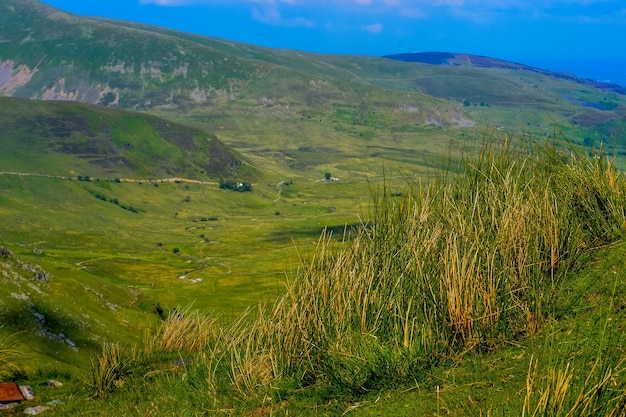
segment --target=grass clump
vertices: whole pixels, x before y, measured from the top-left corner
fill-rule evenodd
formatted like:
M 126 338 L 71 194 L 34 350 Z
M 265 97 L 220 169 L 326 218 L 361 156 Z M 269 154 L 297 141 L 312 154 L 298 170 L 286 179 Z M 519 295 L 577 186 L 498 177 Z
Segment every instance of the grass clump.
M 588 250 L 611 242 L 619 237 L 625 223 L 624 207 L 626 203 L 624 177 L 613 168 L 611 160 L 599 155 L 592 157 L 560 151 L 555 145 L 537 146 L 523 152 L 510 141 L 486 145 L 477 156 L 466 159 L 459 175 L 426 185 L 416 184 L 401 198 L 390 198 L 388 190 L 382 189 L 375 195 L 376 205 L 372 220 L 359 229 L 349 247 L 335 250 L 327 234 L 322 237 L 309 263 L 288 286 L 286 295 L 278 299 L 268 318 L 259 321 L 256 325 L 266 329 L 261 344 L 276 365 L 275 377 L 300 374 L 304 384 L 316 381 L 329 381 L 352 392 L 362 392 L 422 375 L 432 366 L 444 360 L 461 357 L 469 351 L 489 351 L 537 332 L 552 313 L 558 291 L 570 271 Z
M 170 311 L 166 318 L 161 322 L 151 334 L 147 334 L 141 347 L 126 348 L 117 343 L 104 343 L 98 356 L 92 360 L 90 386 L 97 397 L 105 398 L 115 391 L 119 390 L 125 385 L 127 380 L 132 379 L 131 385 L 141 380 L 150 379 L 156 375 L 167 375 L 190 362 L 193 358 L 181 355 L 195 355 L 207 363 L 213 362 L 220 363 L 215 358 L 217 351 L 211 351 L 215 349 L 217 336 L 224 331 L 218 327 L 218 318 L 211 315 L 203 314 L 189 306 Z M 211 353 L 211 358 L 207 359 L 207 350 Z M 209 368 L 214 372 L 214 365 Z
M 531 360 L 527 377 L 527 385 L 522 416 L 602 416 L 609 417 L 626 416 L 626 358 L 622 357 L 616 364 L 609 359 L 598 357 L 593 363 L 581 384 L 575 384 L 573 380 L 579 373 L 570 363 L 556 367 L 539 370 L 538 363 Z
M 131 372 L 133 361 L 129 355 L 127 355 L 122 346 L 118 343 L 103 343 L 101 353 L 92 360 L 91 377 L 90 385 L 96 395 L 100 398 L 106 398 L 111 392 L 122 387 L 126 376 Z
M 151 351 L 180 352 L 194 353 L 200 351 L 216 339 L 218 328 L 218 319 L 210 315 L 203 314 L 196 310 L 192 311 L 191 306 L 171 311 L 157 329 L 154 335 L 146 343 L 146 350 Z
M 594 321 L 599 324 L 595 330 L 596 336 L 588 349 L 581 349 L 580 344 L 573 348 L 566 348 L 560 354 L 550 351 L 544 355 L 544 364 L 539 359 L 531 356 L 526 377 L 525 392 L 522 416 L 626 416 L 626 356 L 621 325 L 624 316 L 619 301 L 623 296 L 623 285 L 618 289 L 619 278 L 614 270 L 615 278 L 612 291 L 597 308 Z M 605 291 L 609 289 L 607 282 L 602 285 Z M 546 343 L 544 348 L 556 343 Z
M 11 376 L 17 372 L 19 372 L 19 367 L 14 364 L 14 360 L 21 356 L 21 353 L 11 347 L 11 338 L 15 335 L 11 335 L 7 336 L 0 336 L 0 378 Z M 0 326 L 0 329 L 4 326 Z

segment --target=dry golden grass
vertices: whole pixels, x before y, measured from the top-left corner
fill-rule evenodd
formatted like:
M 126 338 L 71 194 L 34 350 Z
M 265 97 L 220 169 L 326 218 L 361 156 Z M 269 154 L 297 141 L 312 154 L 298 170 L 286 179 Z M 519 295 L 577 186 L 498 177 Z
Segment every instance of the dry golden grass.
M 339 383 L 359 390 L 376 383 L 380 372 L 401 376 L 403 369 L 418 369 L 433 358 L 460 355 L 475 349 L 493 349 L 515 338 L 534 333 L 540 329 L 556 286 L 563 281 L 584 250 L 613 241 L 624 226 L 625 181 L 608 159 L 564 154 L 555 147 L 545 147 L 530 153 L 519 153 L 510 142 L 486 147 L 476 158 L 467 161 L 462 174 L 433 185 L 415 184 L 405 197 L 394 198 L 384 189 L 379 191 L 372 220 L 356 231 L 348 247 L 334 247 L 328 235 L 322 235 L 316 249 L 266 317 L 257 321 L 260 352 L 270 355 L 275 375 L 304 370 L 315 378 L 336 378 Z
M 552 145 L 519 152 L 510 142 L 486 146 L 476 157 L 467 160 L 457 176 L 443 176 L 432 184 L 412 183 L 402 197 L 392 196 L 385 187 L 374 193 L 375 205 L 370 217 L 342 243 L 332 240 L 329 233 L 323 233 L 309 258 L 303 257 L 297 274 L 286 282 L 286 290 L 269 309 L 250 310 L 233 322 L 220 327 L 216 318 L 185 309 L 171 313 L 147 344 L 147 352 L 177 351 L 200 352 L 208 369 L 206 381 L 213 395 L 225 382 L 242 399 L 258 398 L 274 384 L 291 378 L 306 386 L 323 380 L 358 393 L 425 374 L 433 365 L 448 358 L 458 359 L 471 351 L 489 351 L 537 332 L 550 316 L 555 294 L 586 250 L 612 242 L 620 236 L 626 223 L 626 181 L 609 159 L 566 154 Z M 572 367 L 550 373 L 552 382 L 540 387 L 529 375 L 527 412 L 539 416 L 542 410 L 561 410 L 568 405 Z M 578 402 L 590 401 L 584 394 Z
M 172 311 L 158 328 L 153 336 L 149 337 L 146 343 L 146 351 L 153 351 L 186 352 L 198 352 L 214 341 L 219 331 L 218 319 L 210 315 L 204 314 L 196 310 L 192 311 L 190 306 Z
M 614 365 L 602 364 L 604 358 L 597 358 L 589 370 L 585 379 L 579 389 L 574 389 L 572 381 L 577 374 L 577 370 L 567 363 L 564 368 L 557 369 L 550 367 L 547 373 L 539 368 L 537 361 L 531 359 L 526 380 L 526 390 L 522 415 L 531 417 L 548 416 L 562 416 L 566 417 L 583 416 L 594 416 L 611 417 L 626 416 L 626 393 L 623 375 L 626 370 L 625 364 L 626 359 L 622 358 Z
M 122 386 L 124 382 L 124 377 L 128 370 L 131 363 L 128 358 L 124 355 L 123 348 L 117 343 L 103 343 L 102 350 L 99 356 L 92 360 L 91 387 L 99 398 L 105 398 L 110 393 L 117 388 Z

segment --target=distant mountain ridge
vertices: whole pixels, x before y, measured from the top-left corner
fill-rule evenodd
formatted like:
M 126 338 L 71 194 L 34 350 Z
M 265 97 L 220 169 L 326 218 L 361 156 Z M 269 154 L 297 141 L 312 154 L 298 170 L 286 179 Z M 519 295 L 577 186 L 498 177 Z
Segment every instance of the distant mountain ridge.
M 429 53 L 393 59 L 352 55 L 325 55 L 255 46 L 136 23 L 72 15 L 34 0 L 0 0 L 0 95 L 33 100 L 66 100 L 147 113 L 216 134 L 225 144 L 281 175 L 317 176 L 330 170 L 338 175 L 356 172 L 371 174 L 379 158 L 391 160 L 407 169 L 426 163 L 452 140 L 458 140 L 492 125 L 515 132 L 522 128 L 541 136 L 553 134 L 556 124 L 575 140 L 593 146 L 623 133 L 623 119 L 626 114 L 626 97 L 617 88 L 498 59 L 451 53 Z M 402 62 L 410 59 L 428 62 Z
M 405 53 L 385 55 L 384 58 L 406 62 L 421 63 L 433 65 L 452 66 L 460 66 L 467 65 L 482 68 L 490 68 L 529 72 L 567 80 L 606 91 L 615 92 L 626 96 L 626 87 L 616 84 L 600 82 L 592 79 L 578 77 L 573 74 L 565 72 L 554 72 L 527 65 L 484 56 L 457 53 L 441 52 L 417 52 L 415 53 Z

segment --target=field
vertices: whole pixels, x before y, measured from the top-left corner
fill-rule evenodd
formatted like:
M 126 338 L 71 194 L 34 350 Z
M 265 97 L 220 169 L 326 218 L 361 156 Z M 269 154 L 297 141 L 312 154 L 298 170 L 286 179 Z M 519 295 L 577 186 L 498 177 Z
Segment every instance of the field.
M 4 292 L 2 300 L 4 376 L 33 385 L 40 396 L 37 403 L 61 398 L 64 404 L 53 406 L 49 415 L 88 413 L 96 415 L 294 415 L 479 415 L 621 415 L 626 385 L 622 336 L 624 295 L 623 274 L 624 177 L 605 156 L 589 157 L 574 152 L 568 158 L 560 148 L 537 148 L 528 155 L 490 144 L 479 156 L 467 156 L 464 174 L 457 177 L 436 176 L 420 184 L 405 181 L 361 182 L 322 181 L 254 184 L 252 192 L 235 192 L 210 184 L 62 179 L 20 175 L 2 175 L 2 233 L 11 254 L 3 254 Z M 54 390 L 44 385 L 49 378 L 62 380 L 65 386 Z
M 425 65 L 372 57 L 319 55 L 263 48 L 130 23 L 68 15 L 31 0 L 0 0 L 0 82 L 0 379 L 33 386 L 37 396 L 6 413 L 20 416 L 26 407 L 58 400 L 46 415 L 231 415 L 235 416 L 292 415 L 625 416 L 626 374 L 623 333 L 626 297 L 623 236 L 626 225 L 625 133 L 626 100 L 622 94 L 577 80 L 514 68 Z M 62 381 L 63 387 L 49 388 L 49 379 Z
M 141 331 L 155 324 L 159 317 L 155 312 L 158 305 L 165 311 L 186 305 L 232 318 L 250 306 L 271 301 L 283 291 L 286 274 L 301 267 L 300 256 L 311 251 L 323 229 L 332 230 L 338 240 L 367 214 L 371 203 L 369 185 L 366 180 L 325 182 L 321 173 L 319 181 L 292 181 L 270 184 L 253 184 L 253 192 L 238 192 L 220 189 L 217 183 L 203 184 L 150 181 L 132 182 L 98 179 L 85 180 L 4 174 L 0 175 L 2 232 L 2 244 L 23 261 L 40 266 L 52 276 L 41 302 L 58 306 L 68 318 L 82 315 L 84 296 L 95 312 L 90 314 L 88 335 L 79 336 L 90 340 L 87 348 L 101 338 L 137 342 Z M 5 332 L 10 333 L 28 329 L 35 317 L 24 317 L 24 323 L 11 323 L 7 315 L 16 313 L 4 310 Z M 16 346 L 28 351 L 41 342 L 20 338 Z M 3 291 L 6 301 L 16 289 L 8 285 Z M 94 323 L 96 313 L 102 323 Z M 116 327 L 126 321 L 122 331 Z

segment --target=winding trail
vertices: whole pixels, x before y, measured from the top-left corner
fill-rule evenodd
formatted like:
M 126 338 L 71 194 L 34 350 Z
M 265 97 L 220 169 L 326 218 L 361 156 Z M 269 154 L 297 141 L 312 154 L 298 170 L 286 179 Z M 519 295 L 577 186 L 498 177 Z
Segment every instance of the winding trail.
M 101 180 L 106 181 L 113 181 L 119 180 L 119 182 L 143 183 L 158 182 L 190 183 L 206 185 L 218 185 L 218 182 L 211 182 L 177 177 L 167 178 L 136 179 L 128 178 L 117 178 L 113 179 L 107 178 L 90 177 L 89 182 Z M 26 176 L 51 178 L 56 179 L 77 180 L 77 176 L 64 176 L 35 173 L 20 172 L 0 171 L 0 175 Z

